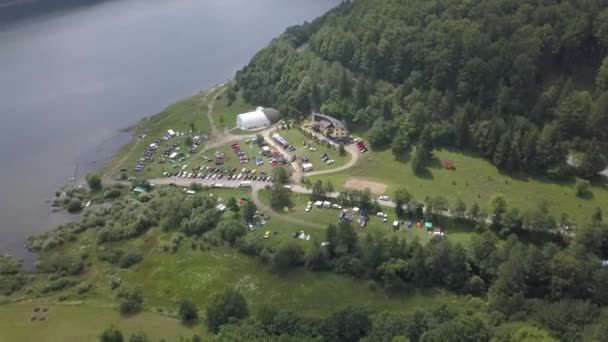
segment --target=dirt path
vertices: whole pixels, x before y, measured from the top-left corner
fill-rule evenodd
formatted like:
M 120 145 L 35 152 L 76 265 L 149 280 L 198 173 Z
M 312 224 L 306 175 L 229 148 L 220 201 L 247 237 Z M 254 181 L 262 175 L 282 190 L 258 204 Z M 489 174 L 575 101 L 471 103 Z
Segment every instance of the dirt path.
M 213 98 L 208 102 L 207 107 L 208 107 L 207 116 L 210 125 L 211 131 L 211 135 L 215 135 L 218 133 L 218 129 L 215 123 L 213 116 L 213 108 L 216 100 L 218 96 L 219 96 L 229 87 L 225 87 L 217 93 L 213 95 Z

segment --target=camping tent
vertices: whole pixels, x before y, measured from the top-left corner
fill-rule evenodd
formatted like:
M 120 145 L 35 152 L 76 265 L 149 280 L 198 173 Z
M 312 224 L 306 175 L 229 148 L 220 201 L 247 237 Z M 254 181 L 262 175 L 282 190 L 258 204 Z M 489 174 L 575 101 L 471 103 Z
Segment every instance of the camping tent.
M 432 229 L 433 227 L 433 226 L 432 222 L 428 221 L 426 221 L 425 224 L 425 228 L 428 229 Z

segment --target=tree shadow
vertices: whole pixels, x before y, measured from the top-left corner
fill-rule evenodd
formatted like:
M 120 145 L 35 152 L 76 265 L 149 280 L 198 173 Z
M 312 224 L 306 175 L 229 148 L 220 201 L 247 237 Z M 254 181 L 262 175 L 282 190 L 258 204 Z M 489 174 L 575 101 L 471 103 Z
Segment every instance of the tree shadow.
M 592 191 L 587 191 L 581 194 L 577 194 L 577 197 L 584 200 L 592 200 L 594 197 L 594 195 Z
M 411 156 L 410 152 L 408 152 L 402 155 L 396 156 L 395 157 L 395 161 L 396 161 L 403 164 L 407 163 L 410 160 Z
M 414 175 L 419 178 L 430 180 L 434 179 L 434 177 L 432 173 L 430 172 L 429 168 L 425 168 L 424 170 L 416 171 L 414 171 Z
M 181 321 L 181 325 L 187 328 L 191 329 L 195 327 L 201 322 L 199 317 L 196 319 L 188 321 Z
M 441 161 L 437 156 L 433 156 L 429 162 L 428 165 L 429 168 L 436 169 L 440 169 L 444 167 Z

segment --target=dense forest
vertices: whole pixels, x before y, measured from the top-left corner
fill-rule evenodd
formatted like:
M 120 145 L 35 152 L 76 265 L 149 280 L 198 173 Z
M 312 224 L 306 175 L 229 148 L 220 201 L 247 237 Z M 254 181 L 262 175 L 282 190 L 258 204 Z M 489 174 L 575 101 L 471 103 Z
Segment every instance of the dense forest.
M 374 148 L 391 148 L 396 157 L 406 156 L 427 132 L 434 147 L 456 147 L 476 151 L 504 170 L 543 173 L 558 179 L 569 177 L 575 172 L 586 178 L 592 178 L 606 166 L 605 152 L 608 141 L 608 10 L 603 0 L 486 0 L 482 1 L 448 0 L 370 0 L 346 2 L 315 21 L 290 28 L 253 58 L 250 64 L 237 73 L 237 83 L 232 92 L 242 90 L 243 96 L 252 103 L 277 106 L 285 116 L 299 118 L 316 109 L 344 120 L 354 127 L 369 127 L 368 138 Z

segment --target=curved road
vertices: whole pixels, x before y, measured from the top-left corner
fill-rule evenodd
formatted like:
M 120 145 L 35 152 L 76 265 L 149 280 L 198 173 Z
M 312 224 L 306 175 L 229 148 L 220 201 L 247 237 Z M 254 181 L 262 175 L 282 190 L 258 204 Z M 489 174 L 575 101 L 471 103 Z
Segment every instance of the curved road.
M 325 170 L 309 172 L 304 175 L 307 177 L 322 175 L 335 173 L 347 170 L 355 165 L 359 159 L 360 154 L 358 150 L 354 144 L 350 144 L 345 146 L 345 150 L 351 155 L 350 161 L 344 165 L 336 168 Z

